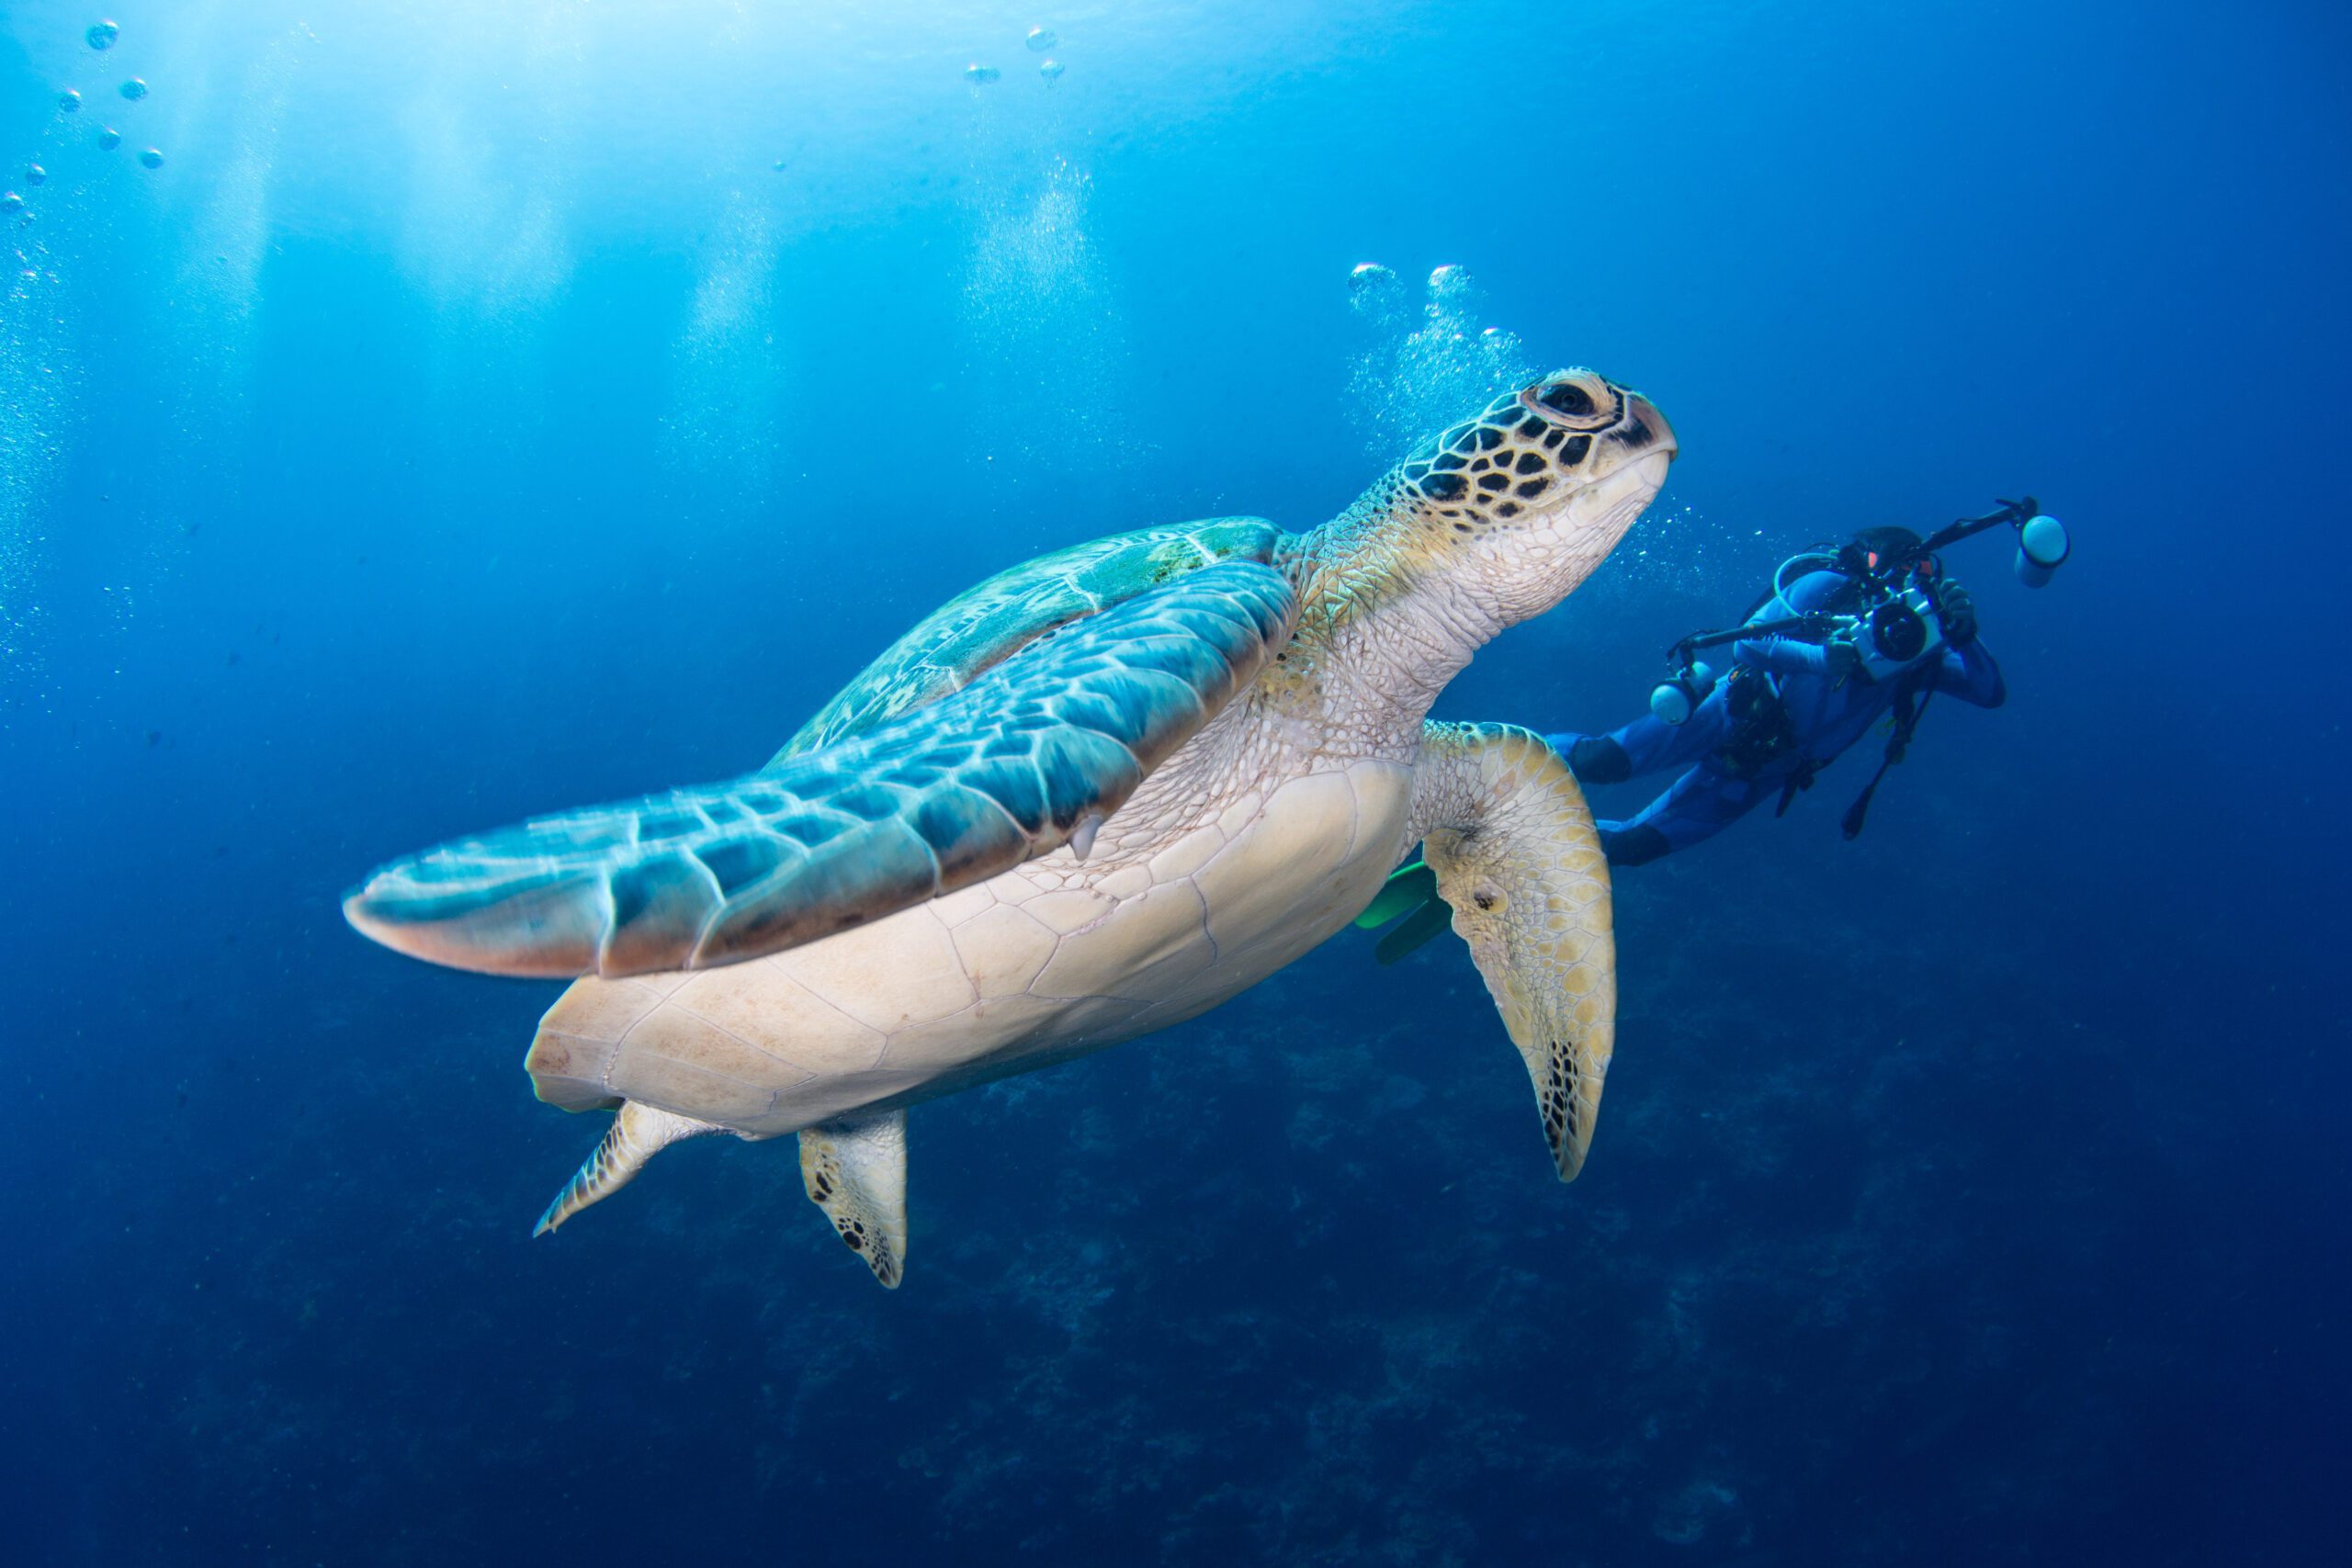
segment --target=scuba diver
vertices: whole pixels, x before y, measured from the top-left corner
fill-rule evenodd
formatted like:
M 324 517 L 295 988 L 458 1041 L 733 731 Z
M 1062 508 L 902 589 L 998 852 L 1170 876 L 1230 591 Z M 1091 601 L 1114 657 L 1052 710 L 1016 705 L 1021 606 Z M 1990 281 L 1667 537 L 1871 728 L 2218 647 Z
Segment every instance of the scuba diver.
M 1616 783 L 1671 769 L 1685 770 L 1666 791 L 1629 819 L 1597 823 L 1611 865 L 1641 865 L 1703 840 L 1770 798 L 1781 815 L 1820 772 L 1892 711 L 1894 725 L 1880 767 L 1842 819 L 1847 840 L 1860 833 L 1871 799 L 1889 767 L 1902 760 L 1929 699 L 1939 691 L 1985 709 L 2001 705 L 2007 691 L 1999 668 L 1981 640 L 1972 600 L 1937 554 L 1946 546 L 2005 523 L 2018 529 L 2018 574 L 2030 587 L 2044 586 L 2069 552 L 2064 528 L 2029 497 L 1980 517 L 1959 520 L 1928 538 L 1899 525 L 1867 529 L 1841 547 L 1815 546 L 1781 563 L 1769 589 L 1737 627 L 1686 637 L 1669 651 L 1675 671 L 1651 693 L 1651 713 L 1607 735 L 1556 734 L 1548 738 L 1582 784 Z M 1729 670 L 1719 677 L 1697 654 L 1729 646 Z
M 1894 725 L 1880 767 L 1842 820 L 1848 840 L 1860 833 L 1871 799 L 1889 767 L 1901 761 L 1930 697 L 1940 692 L 1987 709 L 2006 700 L 2004 677 L 1981 638 L 1971 596 L 1942 567 L 1939 549 L 2002 524 L 2018 528 L 2017 576 L 2029 587 L 2045 586 L 2070 551 L 2065 528 L 2029 497 L 1980 517 L 1961 519 L 1926 537 L 1901 526 L 1868 528 L 1842 546 L 1815 546 L 1788 558 L 1737 626 L 1686 636 L 1668 651 L 1673 672 L 1651 692 L 1650 713 L 1609 734 L 1556 733 L 1546 737 L 1582 784 L 1611 784 L 1676 769 L 1680 776 L 1632 818 L 1595 824 L 1611 866 L 1643 865 L 1711 837 L 1769 799 L 1781 814 L 1819 773 L 1891 712 Z M 1418 861 L 1399 870 L 1356 923 L 1369 930 L 1411 915 L 1381 940 L 1379 958 L 1393 963 L 1445 925 L 1451 915 L 1436 896 L 1434 876 Z M 1720 674 L 1698 655 L 1728 648 L 1727 669 Z
M 1555 734 L 1546 737 L 1585 784 L 1617 783 L 1669 770 L 1687 771 L 1631 819 L 1597 823 L 1611 865 L 1639 865 L 1704 840 L 1769 799 L 1781 815 L 1819 773 L 1893 710 L 1894 727 L 1880 770 L 1847 815 L 1845 836 L 1855 837 L 1884 768 L 1901 760 L 1930 695 L 1940 691 L 1985 709 L 2000 706 L 2007 691 L 1998 666 L 1980 638 L 1972 600 L 1916 532 L 1893 525 L 1865 530 L 1843 547 L 1808 549 L 1782 563 L 1768 593 L 1731 638 L 1729 668 L 1721 677 L 1691 658 L 1702 638 L 1678 647 L 1679 670 L 1653 694 L 1652 712 L 1607 735 Z

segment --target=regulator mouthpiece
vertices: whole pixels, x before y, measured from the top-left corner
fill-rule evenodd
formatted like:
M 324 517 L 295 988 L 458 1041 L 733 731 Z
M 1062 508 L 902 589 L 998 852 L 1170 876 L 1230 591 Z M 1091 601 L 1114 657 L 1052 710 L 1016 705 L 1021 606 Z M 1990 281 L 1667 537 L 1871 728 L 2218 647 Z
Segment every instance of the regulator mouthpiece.
M 1669 726 L 1679 726 L 1687 721 L 1713 690 L 1716 681 L 1716 672 L 1705 663 L 1694 663 L 1676 672 L 1653 689 L 1649 698 L 1650 712 L 1661 722 Z
M 2027 588 L 2040 588 L 2047 585 L 2070 555 L 2070 541 L 2064 525 L 2056 517 L 2038 513 L 2023 523 L 2018 529 L 2018 547 L 2014 565 L 2017 579 Z

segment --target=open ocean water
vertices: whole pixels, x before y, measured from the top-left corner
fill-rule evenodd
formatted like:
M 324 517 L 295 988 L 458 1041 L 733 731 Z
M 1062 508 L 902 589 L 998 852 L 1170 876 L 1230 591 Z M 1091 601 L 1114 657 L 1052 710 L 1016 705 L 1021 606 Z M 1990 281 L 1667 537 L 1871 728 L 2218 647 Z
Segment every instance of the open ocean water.
M 2352 15 L 2336 4 L 1164 0 L 1065 5 L 570 0 L 14 0 L 0 24 L 0 1553 L 13 1563 L 940 1562 L 2291 1564 L 2341 1560 L 2350 1480 L 2344 815 Z M 2075 559 L 2029 593 L 1992 538 L 1952 549 L 2011 687 L 1999 712 L 1938 704 L 1852 844 L 1837 824 L 1879 750 L 1870 739 L 1789 811 L 1619 878 L 1619 1052 L 1585 1175 L 1555 1182 L 1520 1066 L 1459 942 L 1382 970 L 1352 932 L 1218 1011 L 1141 1043 L 916 1109 L 908 1281 L 882 1292 L 804 1199 L 790 1144 L 693 1143 L 552 1240 L 528 1230 L 603 1125 L 536 1104 L 518 1060 L 556 987 L 432 970 L 360 941 L 337 900 L 371 865 L 464 830 L 753 767 L 886 642 L 954 592 L 1038 550 L 1148 523 L 1243 511 L 1306 529 L 1514 374 L 1586 363 L 1657 398 L 1683 443 L 1665 494 L 1582 592 L 1482 653 L 1437 714 L 1592 729 L 1633 716 L 1678 635 L 1734 618 L 1789 549 L 1885 522 L 1928 528 L 2029 491 L 2072 525 Z

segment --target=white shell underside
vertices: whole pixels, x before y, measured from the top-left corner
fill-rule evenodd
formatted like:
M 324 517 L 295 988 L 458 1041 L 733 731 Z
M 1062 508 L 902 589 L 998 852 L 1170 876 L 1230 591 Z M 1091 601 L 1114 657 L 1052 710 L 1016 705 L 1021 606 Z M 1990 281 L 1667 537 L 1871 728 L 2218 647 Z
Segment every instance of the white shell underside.
M 1104 827 L 1086 861 L 1063 850 L 983 884 L 846 932 L 757 961 L 705 971 L 575 983 L 546 1015 L 527 1062 L 543 1099 L 579 1110 L 625 1098 L 763 1139 L 855 1111 L 894 1108 L 1086 1054 L 1199 1014 L 1284 966 L 1344 926 L 1371 899 L 1404 846 L 1412 774 L 1400 761 L 1328 759 L 1268 788 L 1202 791 L 1201 804 L 1167 803 L 1161 829 L 1142 795 Z

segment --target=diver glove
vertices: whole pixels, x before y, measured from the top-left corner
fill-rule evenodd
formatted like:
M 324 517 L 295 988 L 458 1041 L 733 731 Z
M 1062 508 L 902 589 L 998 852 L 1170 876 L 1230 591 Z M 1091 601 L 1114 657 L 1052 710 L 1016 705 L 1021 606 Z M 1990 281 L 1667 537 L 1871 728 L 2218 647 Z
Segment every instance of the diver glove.
M 1955 647 L 1966 646 L 1975 640 L 1979 629 L 1972 598 L 1962 585 L 1948 577 L 1939 586 L 1937 594 L 1937 605 L 1947 640 Z
M 1581 784 L 1606 784 L 1623 782 L 1633 777 L 1631 757 L 1612 737 L 1606 735 L 1580 735 L 1573 731 L 1545 736 L 1546 743 L 1566 761 L 1573 775 Z

